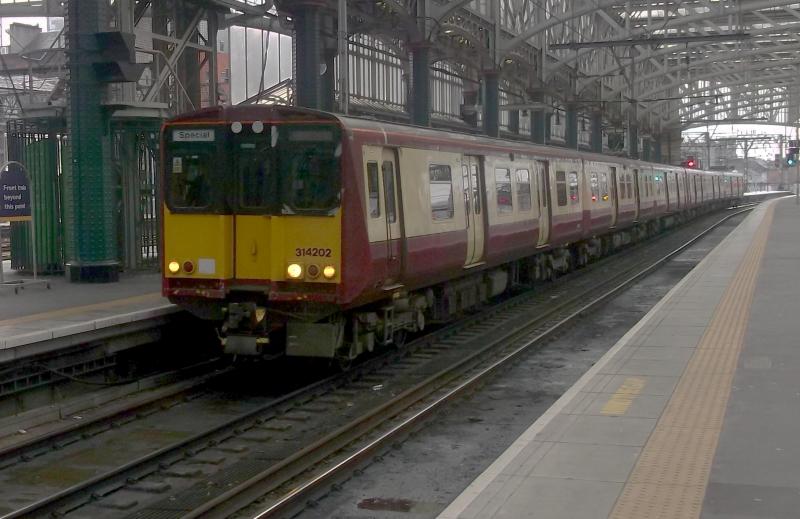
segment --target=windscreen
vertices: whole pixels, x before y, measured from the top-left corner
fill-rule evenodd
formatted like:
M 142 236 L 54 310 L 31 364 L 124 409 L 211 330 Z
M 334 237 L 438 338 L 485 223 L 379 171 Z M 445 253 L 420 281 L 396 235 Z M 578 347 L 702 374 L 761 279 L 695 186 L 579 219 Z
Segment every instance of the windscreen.
M 341 186 L 340 166 L 342 151 L 339 127 L 329 124 L 270 124 L 240 124 L 235 133 L 229 127 L 217 126 L 213 128 L 168 128 L 164 138 L 166 148 L 164 170 L 167 177 L 167 203 L 171 210 L 178 212 L 275 215 L 282 214 L 332 214 L 340 206 Z

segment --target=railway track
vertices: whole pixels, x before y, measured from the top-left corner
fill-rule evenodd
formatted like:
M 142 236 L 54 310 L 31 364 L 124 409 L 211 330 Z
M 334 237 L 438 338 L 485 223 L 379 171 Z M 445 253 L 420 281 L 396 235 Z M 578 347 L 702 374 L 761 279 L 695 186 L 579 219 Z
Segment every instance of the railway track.
M 7 512 L 3 518 L 77 513 L 94 517 L 226 517 L 245 509 L 248 516 L 269 517 L 287 511 L 365 459 L 418 426 L 420 422 L 558 332 L 581 315 L 620 292 L 725 221 L 750 209 L 731 211 L 724 219 L 710 215 L 646 244 L 632 248 L 623 256 L 612 256 L 562 278 L 540 290 L 519 294 L 481 313 L 466 318 L 410 343 L 407 352 L 393 352 L 370 360 L 348 373 L 319 381 L 277 398 L 266 398 L 264 402 L 208 428 L 106 470 L 95 471 L 91 476 Z M 12 478 L 20 469 L 31 478 L 31 462 L 43 468 L 58 462 L 58 453 L 81 445 L 54 445 L 48 451 L 18 452 L 18 462 L 0 467 L 0 477 Z M 203 404 L 203 397 L 173 407 L 189 414 L 215 408 L 214 396 Z M 119 423 L 117 432 L 124 437 L 126 423 Z

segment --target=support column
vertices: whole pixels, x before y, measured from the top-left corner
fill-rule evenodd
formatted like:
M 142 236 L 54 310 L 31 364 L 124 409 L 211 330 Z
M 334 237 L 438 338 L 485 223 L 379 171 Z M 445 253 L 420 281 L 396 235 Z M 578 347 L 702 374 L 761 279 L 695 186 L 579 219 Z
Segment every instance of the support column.
M 662 148 L 661 135 L 656 135 L 654 138 L 654 143 L 653 156 L 652 160 L 657 163 L 662 163 Z
M 208 44 L 212 50 L 209 56 L 208 64 L 209 78 L 208 76 L 209 86 L 208 102 L 209 106 L 217 106 L 219 103 L 219 88 L 218 81 L 219 77 L 218 62 L 218 13 L 214 11 L 209 11 L 207 16 L 208 20 Z
M 325 49 L 324 54 L 325 71 L 321 78 L 320 109 L 327 111 L 333 111 L 335 104 L 336 77 L 335 70 L 335 58 L 337 54 L 337 49 Z
M 486 135 L 493 137 L 499 137 L 499 84 L 500 70 L 489 70 L 484 72 L 484 89 L 483 112 L 483 128 Z
M 568 104 L 566 108 L 565 141 L 566 147 L 570 149 L 577 149 L 578 145 L 578 135 L 577 114 L 577 110 L 576 106 L 572 104 Z
M 430 126 L 430 64 L 429 60 L 430 54 L 430 45 L 426 42 L 417 44 L 411 49 L 412 62 L 411 117 L 411 123 L 420 126 Z
M 603 149 L 603 143 L 602 124 L 603 120 L 602 116 L 602 112 L 597 111 L 592 113 L 590 142 L 591 150 L 596 153 L 602 153 Z
M 295 80 L 297 105 L 303 107 L 317 109 L 321 107 L 321 97 L 322 81 L 320 73 L 320 66 L 322 61 L 321 42 L 321 14 L 324 3 L 309 1 L 302 1 L 292 6 L 292 13 L 294 17 L 294 22 L 296 42 L 296 76 Z
M 542 110 L 536 110 L 531 113 L 531 138 L 534 143 L 542 144 L 546 144 L 546 132 L 547 128 L 546 119 L 549 118 L 547 113 Z
M 69 156 L 71 160 L 64 172 L 64 190 L 63 195 L 65 226 L 66 273 L 70 281 L 106 282 L 117 281 L 120 264 L 117 235 L 117 183 L 110 164 L 110 116 L 98 101 L 104 97 L 106 89 L 96 78 L 89 55 L 94 51 L 94 33 L 109 30 L 107 25 L 109 4 L 106 0 L 68 0 L 66 6 L 65 29 L 67 37 L 67 124 L 70 137 Z
M 519 134 L 520 128 L 520 114 L 519 110 L 510 110 L 509 113 L 509 131 L 515 134 Z
M 187 45 L 184 49 L 178 61 L 177 70 L 183 89 L 178 89 L 179 106 L 187 111 L 201 108 L 200 67 L 200 51 Z M 199 8 L 185 0 L 176 4 L 175 16 L 177 34 L 184 34 L 188 29 Z M 193 34 L 190 42 L 197 42 L 197 37 Z
M 651 161 L 651 142 L 649 138 L 643 139 L 641 156 L 642 160 L 647 161 Z
M 638 128 L 634 121 L 629 119 L 628 136 L 628 149 L 630 158 L 638 159 L 639 157 L 638 132 Z

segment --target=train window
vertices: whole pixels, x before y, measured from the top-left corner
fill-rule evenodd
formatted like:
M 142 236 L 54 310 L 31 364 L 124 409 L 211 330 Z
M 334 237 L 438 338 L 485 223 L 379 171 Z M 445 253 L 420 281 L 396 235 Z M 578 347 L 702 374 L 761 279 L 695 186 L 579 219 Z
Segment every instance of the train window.
M 433 220 L 444 220 L 453 218 L 454 212 L 454 207 L 452 189 L 452 180 L 451 169 L 449 165 L 430 165 L 429 170 L 431 207 Z
M 337 142 L 335 131 L 328 127 L 315 132 L 312 128 L 305 128 L 301 131 L 297 130 L 288 132 L 288 141 L 279 146 L 280 164 L 284 206 L 284 212 L 291 214 L 297 212 L 309 211 L 314 212 L 328 212 L 339 206 L 341 193 L 341 178 L 339 166 L 341 155 L 341 144 Z
M 532 207 L 530 173 L 527 169 L 516 169 L 517 191 L 517 197 L 520 211 L 529 211 Z
M 212 153 L 195 151 L 183 153 L 177 150 L 172 153 L 170 164 L 170 189 L 169 198 L 173 206 L 179 208 L 203 208 L 210 206 L 210 187 L 211 167 L 213 163 Z
M 599 188 L 600 196 L 603 201 L 609 201 L 608 173 L 604 172 L 598 173 L 599 179 Z
M 567 205 L 566 173 L 563 171 L 557 171 L 556 174 L 557 201 L 559 206 L 563 206 Z
M 379 189 L 378 166 L 377 162 L 367 162 L 368 199 L 370 211 L 370 216 L 373 218 L 379 218 L 381 213 L 380 202 Z
M 238 142 L 238 149 L 233 157 L 234 167 L 238 175 L 238 189 L 239 193 L 238 202 L 239 208 L 260 210 L 267 209 L 272 210 L 276 205 L 277 198 L 276 194 L 277 182 L 275 159 L 271 148 L 266 140 L 249 138 Z
M 579 203 L 579 194 L 578 173 L 574 171 L 569 172 L 569 197 L 571 204 L 575 205 Z
M 495 175 L 497 208 L 499 214 L 510 213 L 513 211 L 512 191 L 512 184 L 510 170 L 507 168 L 495 168 Z
M 593 172 L 594 173 L 590 173 L 590 183 L 591 199 L 593 202 L 598 200 L 599 196 L 599 185 L 598 174 Z
M 396 213 L 395 179 L 393 168 L 393 162 L 389 161 L 383 161 L 382 166 L 383 180 L 386 202 L 386 215 L 388 223 L 395 223 L 397 218 Z
M 471 181 L 473 192 L 472 200 L 474 212 L 477 216 L 481 213 L 482 199 L 480 185 L 480 181 L 478 171 L 478 166 L 474 163 L 470 165 Z

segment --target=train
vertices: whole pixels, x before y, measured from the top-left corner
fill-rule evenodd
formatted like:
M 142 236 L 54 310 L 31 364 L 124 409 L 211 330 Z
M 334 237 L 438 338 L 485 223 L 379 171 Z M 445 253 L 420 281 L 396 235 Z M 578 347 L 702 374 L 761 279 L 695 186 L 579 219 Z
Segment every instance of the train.
M 739 173 L 700 170 L 478 135 L 413 126 L 286 106 L 253 105 L 207 108 L 166 121 L 161 132 L 163 294 L 180 307 L 216 324 L 225 352 L 236 355 L 312 357 L 345 363 L 380 346 L 401 346 L 409 333 L 420 332 L 433 323 L 443 323 L 518 285 L 548 280 L 704 212 L 733 204 L 743 195 L 744 181 Z

